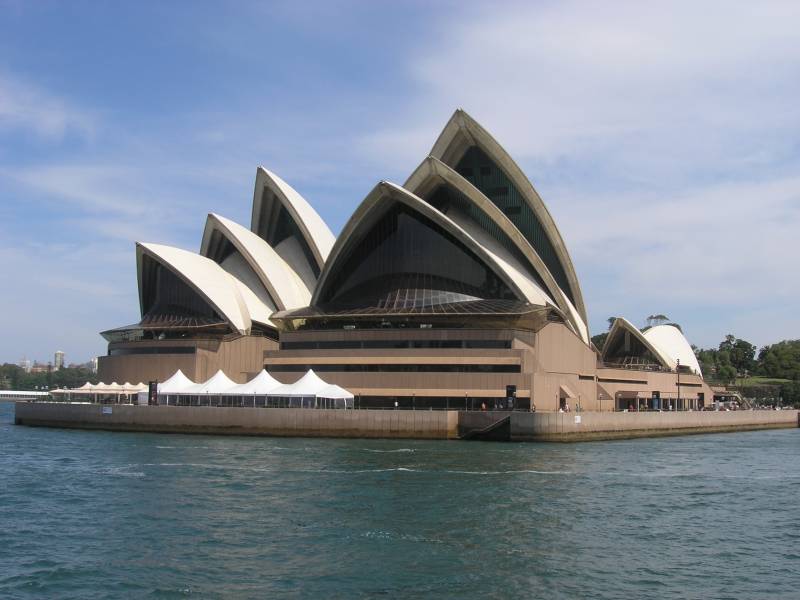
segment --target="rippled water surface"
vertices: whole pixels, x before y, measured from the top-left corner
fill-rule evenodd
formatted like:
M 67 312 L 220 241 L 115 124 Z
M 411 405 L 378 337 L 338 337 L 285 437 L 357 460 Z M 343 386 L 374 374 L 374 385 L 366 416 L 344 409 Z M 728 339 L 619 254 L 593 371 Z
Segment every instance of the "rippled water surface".
M 678 598 L 800 598 L 800 430 L 784 430 L 568 445 L 254 438 L 115 433 L 14 427 L 12 404 L 0 405 L 0 598 L 173 598 L 375 597 Z

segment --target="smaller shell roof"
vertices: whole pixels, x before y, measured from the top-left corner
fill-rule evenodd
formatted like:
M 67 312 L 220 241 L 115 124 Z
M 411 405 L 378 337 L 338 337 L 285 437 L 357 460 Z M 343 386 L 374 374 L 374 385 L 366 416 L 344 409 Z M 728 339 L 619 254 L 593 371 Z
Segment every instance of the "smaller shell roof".
M 212 260 L 195 253 L 178 248 L 159 244 L 137 243 L 137 267 L 139 271 L 140 298 L 144 298 L 142 274 L 143 262 L 140 257 L 147 255 L 172 271 L 199 294 L 239 333 L 249 333 L 251 326 L 251 318 L 245 301 L 234 278 Z
M 646 338 L 640 330 L 633 323 L 622 317 L 617 317 L 614 321 L 610 330 L 603 349 L 603 358 L 606 360 L 608 349 L 612 346 L 609 342 L 617 336 L 626 331 L 636 338 L 644 347 L 648 349 L 655 359 L 664 367 L 668 369 L 674 369 L 676 366 L 675 360 L 658 345 L 653 343 L 650 339 Z
M 692 370 L 695 374 L 702 375 L 701 369 L 698 361 L 688 341 L 681 331 L 674 325 L 665 324 L 652 327 L 643 332 L 643 336 L 655 346 L 661 349 L 663 353 L 669 356 L 677 367 L 677 361 L 680 361 L 680 365 L 687 367 Z

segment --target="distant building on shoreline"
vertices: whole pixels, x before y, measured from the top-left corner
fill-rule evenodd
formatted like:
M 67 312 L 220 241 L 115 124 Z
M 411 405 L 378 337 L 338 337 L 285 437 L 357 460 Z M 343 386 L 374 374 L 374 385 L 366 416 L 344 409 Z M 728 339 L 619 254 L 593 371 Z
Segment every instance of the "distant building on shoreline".
M 53 366 L 54 370 L 59 370 L 65 366 L 65 353 L 59 350 L 55 352 Z

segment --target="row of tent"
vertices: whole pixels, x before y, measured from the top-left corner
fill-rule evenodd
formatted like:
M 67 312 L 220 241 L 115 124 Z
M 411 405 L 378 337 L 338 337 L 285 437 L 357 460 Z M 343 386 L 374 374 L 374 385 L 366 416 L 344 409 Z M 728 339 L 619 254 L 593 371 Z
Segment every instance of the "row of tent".
M 283 384 L 271 376 L 267 371 L 263 370 L 248 382 L 240 384 L 235 383 L 220 370 L 207 381 L 200 383 L 193 382 L 179 369 L 169 378 L 158 385 L 158 397 L 165 397 L 168 404 L 170 398 L 217 396 L 253 398 L 257 397 L 324 400 L 336 401 L 336 405 L 348 408 L 353 406 L 354 395 L 340 386 L 326 382 L 312 370 L 308 370 L 299 380 L 291 384 Z M 139 403 L 147 403 L 147 390 L 139 392 Z
M 97 384 L 93 384 L 86 382 L 83 386 L 71 389 L 60 388 L 51 390 L 50 394 L 55 395 L 70 395 L 74 394 L 81 395 L 103 396 L 108 395 L 134 395 L 148 389 L 147 385 L 143 383 L 133 384 L 126 382 L 122 385 L 115 382 L 108 384 L 101 382 Z

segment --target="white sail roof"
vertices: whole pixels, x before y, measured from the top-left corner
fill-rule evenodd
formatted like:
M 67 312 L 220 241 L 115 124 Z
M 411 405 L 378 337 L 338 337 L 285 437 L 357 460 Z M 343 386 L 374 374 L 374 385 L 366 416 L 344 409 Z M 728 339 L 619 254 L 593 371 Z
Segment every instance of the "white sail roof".
M 584 324 L 588 322 L 585 306 L 579 282 L 566 246 L 554 221 L 543 201 L 523 172 L 501 145 L 476 121 L 462 109 L 458 109 L 452 116 L 432 148 L 430 155 L 453 167 L 469 148 L 474 146 L 483 151 L 505 174 L 513 183 L 539 222 L 557 258 L 557 262 L 563 270 L 568 283 L 569 290 L 573 298 L 575 307 Z M 528 239 L 533 247 L 535 239 Z
M 319 215 L 303 197 L 293 188 L 274 173 L 262 167 L 258 167 L 254 194 L 251 229 L 256 232 L 261 215 L 265 187 L 273 192 L 297 225 L 306 243 L 309 247 L 320 271 L 324 265 L 333 246 L 336 238 Z M 301 277 L 307 275 L 302 270 L 299 263 L 293 259 L 294 253 L 281 254 L 281 248 L 275 248 Z
M 548 299 L 547 293 L 534 282 L 520 272 L 517 261 L 513 265 L 505 259 L 508 255 L 495 241 L 490 239 L 475 227 L 469 232 L 459 223 L 406 189 L 390 182 L 381 181 L 374 187 L 354 213 L 343 229 L 320 276 L 311 304 L 316 305 L 324 295 L 336 270 L 341 267 L 337 263 L 339 256 L 346 256 L 345 250 L 349 244 L 356 243 L 360 240 L 359 235 L 373 226 L 376 214 L 380 214 L 394 202 L 402 203 L 441 227 L 465 245 L 469 251 L 486 265 L 522 300 L 546 306 Z M 473 232 L 481 236 L 481 242 L 472 236 Z
M 475 225 L 471 228 L 463 222 L 458 223 L 480 242 L 488 235 L 499 243 L 512 244 L 527 264 L 522 265 L 513 257 L 506 258 L 504 262 L 511 263 L 516 271 L 521 271 L 521 277 L 528 278 L 528 269 L 536 273 L 544 286 L 544 289 L 534 281 L 529 282 L 548 297 L 547 300 L 560 308 L 569 323 L 585 343 L 589 342 L 588 328 L 578 311 L 560 287 L 538 253 L 505 213 L 468 180 L 449 166 L 432 156 L 428 156 L 409 177 L 404 185 L 406 189 L 425 199 L 441 185 L 447 186 L 472 204 L 473 209 L 481 212 L 485 218 L 476 220 L 474 216 L 469 217 Z M 471 231 L 476 227 L 484 229 L 484 236 L 477 235 Z M 444 211 L 447 215 L 456 220 L 453 211 Z M 537 302 L 535 295 L 529 297 L 530 301 Z M 488 223 L 492 224 L 494 231 L 490 229 Z
M 261 284 L 265 288 L 278 310 L 289 310 L 308 306 L 311 296 L 311 290 L 308 286 L 292 268 L 267 242 L 247 228 L 233 221 L 211 212 L 208 216 L 201 246 L 201 255 L 210 256 L 212 234 L 217 231 L 227 238 L 245 259 L 250 267 L 257 275 Z
M 696 374 L 702 375 L 699 363 L 688 341 L 681 331 L 674 325 L 665 324 L 652 327 L 643 332 L 643 337 L 659 348 L 664 355 L 668 356 L 671 360 L 673 365 L 677 366 L 677 362 L 680 361 L 680 365 L 687 367 Z
M 213 261 L 198 254 L 178 248 L 159 244 L 137 243 L 137 263 L 140 294 L 140 301 L 145 297 L 142 273 L 144 255 L 149 256 L 173 272 L 202 297 L 239 333 L 249 333 L 251 326 L 251 318 L 245 301 L 234 278 Z

